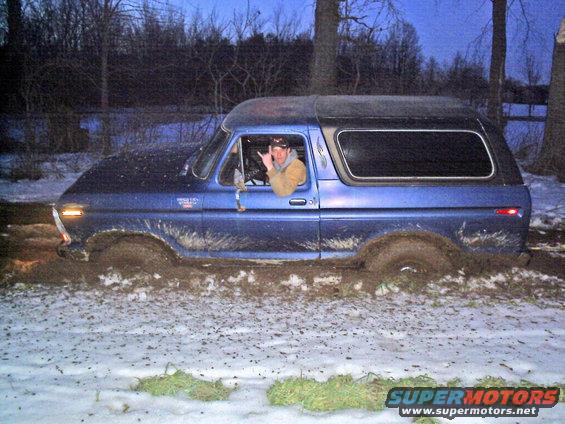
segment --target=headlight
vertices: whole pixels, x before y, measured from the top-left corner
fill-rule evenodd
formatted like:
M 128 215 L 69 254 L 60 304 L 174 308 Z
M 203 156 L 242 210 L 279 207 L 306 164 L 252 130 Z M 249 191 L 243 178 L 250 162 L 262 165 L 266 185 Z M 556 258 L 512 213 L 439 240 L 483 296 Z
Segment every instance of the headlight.
M 82 216 L 83 214 L 83 210 L 79 208 L 65 208 L 61 210 L 63 211 L 60 213 L 64 216 L 75 217 Z

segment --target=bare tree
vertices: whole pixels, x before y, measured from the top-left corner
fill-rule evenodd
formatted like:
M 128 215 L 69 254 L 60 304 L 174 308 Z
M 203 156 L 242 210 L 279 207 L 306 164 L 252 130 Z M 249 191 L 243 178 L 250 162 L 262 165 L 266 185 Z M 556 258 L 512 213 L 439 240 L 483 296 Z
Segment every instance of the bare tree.
M 489 92 L 487 112 L 488 117 L 501 127 L 503 123 L 502 108 L 502 103 L 503 89 L 505 78 L 506 46 L 506 24 L 507 0 L 492 0 L 493 5 L 492 14 L 493 29 L 492 32 L 492 42 L 491 59 L 489 77 Z
M 422 74 L 422 89 L 424 93 L 428 94 L 435 95 L 439 94 L 441 84 L 443 75 L 442 76 L 442 71 L 437 61 L 434 57 L 430 57 L 427 61 L 424 67 Z
M 336 57 L 339 45 L 340 35 L 345 35 L 347 39 L 365 40 L 361 43 L 366 45 L 367 35 L 371 38 L 374 31 L 383 31 L 378 26 L 379 20 L 391 16 L 395 17 L 397 13 L 393 0 L 316 0 L 314 31 L 314 50 L 310 68 L 310 94 L 335 94 L 337 82 L 337 72 Z M 363 30 L 356 33 L 353 28 L 354 25 Z M 354 88 L 359 85 L 354 83 Z
M 215 13 L 213 11 L 208 18 L 208 22 L 203 29 L 205 36 L 205 50 L 199 58 L 204 64 L 208 74 L 212 80 L 213 86 L 214 112 L 218 114 L 224 113 L 224 102 L 230 100 L 224 86 L 224 82 L 229 75 L 229 71 L 234 65 L 233 55 L 227 53 L 233 50 L 228 38 L 224 35 L 229 24 L 224 22 L 219 22 Z
M 102 129 L 103 133 L 102 138 L 102 154 L 109 154 L 112 149 L 109 131 L 109 97 L 108 80 L 109 76 L 108 65 L 108 59 L 110 47 L 110 32 L 112 21 L 115 17 L 122 0 L 103 0 L 102 6 L 99 16 L 99 20 L 101 36 L 101 45 L 100 56 L 101 60 L 100 71 L 100 104 L 103 116 Z
M 109 154 L 112 149 L 110 134 L 109 101 L 109 57 L 112 39 L 120 29 L 120 19 L 125 17 L 125 13 L 123 0 L 85 0 L 85 5 L 88 11 L 89 19 L 94 28 L 95 44 L 100 47 L 98 51 L 100 62 L 99 77 L 100 105 L 102 116 L 102 127 L 101 148 L 103 154 Z
M 423 60 L 418 38 L 415 28 L 407 22 L 403 21 L 395 23 L 392 28 L 385 43 L 385 51 L 386 65 L 392 74 L 393 92 L 399 94 L 407 94 L 414 91 L 421 71 L 421 67 Z
M 528 101 L 528 115 L 531 116 L 532 110 L 532 104 L 537 96 L 535 96 L 534 90 L 535 86 L 539 83 L 541 77 L 539 67 L 537 62 L 535 58 L 532 54 L 527 54 L 524 61 L 524 76 L 528 85 L 526 92 L 526 98 Z
M 271 22 L 274 34 L 279 40 L 288 41 L 296 37 L 300 23 L 300 19 L 295 10 L 288 16 L 285 15 L 283 5 L 282 3 L 278 3 L 275 7 L 272 15 Z
M 561 22 L 560 29 L 555 41 L 552 64 L 551 80 L 549 91 L 548 110 L 543 143 L 541 151 L 532 169 L 533 172 L 544 174 L 556 174 L 560 181 L 565 181 L 565 17 Z

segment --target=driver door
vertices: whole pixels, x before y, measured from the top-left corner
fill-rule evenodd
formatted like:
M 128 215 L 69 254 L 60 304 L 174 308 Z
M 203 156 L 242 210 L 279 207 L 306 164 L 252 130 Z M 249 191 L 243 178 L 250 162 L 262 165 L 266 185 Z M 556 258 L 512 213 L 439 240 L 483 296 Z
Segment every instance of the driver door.
M 256 169 L 263 165 L 257 151 L 266 152 L 266 141 L 272 134 L 239 134 L 235 133 L 210 180 L 203 202 L 203 228 L 210 257 L 257 259 L 281 259 L 290 260 L 315 259 L 319 258 L 319 208 L 317 184 L 314 177 L 313 164 L 306 139 L 303 134 L 283 134 L 292 139 L 296 150 L 307 169 L 307 178 L 305 183 L 297 187 L 294 193 L 287 197 L 279 197 L 274 194 L 265 175 Z M 241 175 L 239 185 L 241 189 L 236 188 L 233 177 L 238 171 Z M 241 178 L 245 180 L 243 186 Z

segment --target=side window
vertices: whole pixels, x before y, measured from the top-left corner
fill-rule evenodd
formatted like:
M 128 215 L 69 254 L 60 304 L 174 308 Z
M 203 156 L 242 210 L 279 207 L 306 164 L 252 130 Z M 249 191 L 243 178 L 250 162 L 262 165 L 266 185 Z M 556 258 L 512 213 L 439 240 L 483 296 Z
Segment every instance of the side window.
M 346 167 L 353 179 L 372 179 L 417 178 L 427 179 L 472 178 L 490 178 L 494 172 L 494 167 L 485 143 L 477 133 L 464 131 L 444 131 L 424 130 L 402 131 L 371 131 L 350 130 L 340 132 L 337 139 Z
M 241 137 L 232 147 L 229 155 L 225 160 L 220 171 L 219 180 L 220 184 L 228 186 L 234 186 L 236 178 L 243 178 L 246 186 L 266 186 L 270 185 L 265 166 L 257 152 L 266 153 L 269 149 L 269 145 L 272 137 L 279 136 L 287 140 L 291 149 L 291 154 L 294 155 L 306 165 L 305 145 L 302 136 L 296 135 L 282 135 L 274 134 L 272 135 L 246 135 Z M 240 177 L 235 177 L 237 173 Z

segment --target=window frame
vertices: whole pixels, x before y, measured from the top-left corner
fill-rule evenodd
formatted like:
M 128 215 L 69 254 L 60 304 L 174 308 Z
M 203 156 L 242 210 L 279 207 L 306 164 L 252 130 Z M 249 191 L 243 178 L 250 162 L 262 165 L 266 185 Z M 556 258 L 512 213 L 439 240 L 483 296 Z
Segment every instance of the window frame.
M 244 164 L 242 139 L 245 137 L 271 137 L 275 136 L 288 137 L 300 137 L 304 150 L 304 164 L 306 167 L 306 180 L 304 183 L 297 186 L 297 191 L 302 188 L 308 186 L 310 179 L 310 171 L 307 163 L 311 160 L 308 156 L 308 139 L 304 134 L 297 132 L 288 133 L 274 132 L 263 133 L 249 132 L 243 132 L 239 133 L 234 133 L 225 147 L 223 155 L 219 155 L 222 159 L 218 161 L 215 181 L 218 185 L 224 187 L 236 187 L 232 184 L 228 185 L 222 183 L 220 179 L 223 169 L 226 165 L 229 157 L 229 152 L 234 145 L 238 145 L 238 153 L 240 165 L 245 172 Z M 271 185 L 268 183 L 264 185 L 251 185 L 246 184 L 247 190 L 267 189 L 272 190 Z M 231 142 L 235 137 L 236 141 L 232 144 Z
M 340 158 L 348 177 L 354 182 L 381 182 L 410 181 L 414 182 L 425 181 L 431 182 L 438 181 L 487 181 L 492 179 L 496 174 L 497 168 L 490 148 L 484 136 L 477 131 L 466 129 L 441 129 L 419 128 L 376 128 L 372 129 L 364 128 L 344 128 L 336 130 L 335 137 L 335 142 Z M 346 132 L 399 132 L 410 133 L 415 132 L 438 133 L 471 133 L 478 137 L 481 141 L 490 161 L 491 171 L 488 176 L 406 176 L 395 176 L 367 177 L 354 175 L 351 170 L 344 154 L 339 139 L 340 135 Z
M 210 138 L 200 148 L 197 156 L 191 166 L 191 171 L 194 177 L 203 180 L 207 180 L 215 168 L 218 161 L 222 155 L 222 153 L 225 149 L 226 144 L 228 144 L 231 139 L 233 134 L 229 131 L 225 129 L 220 125 Z M 205 175 L 198 175 L 195 169 L 195 167 L 200 161 L 206 149 L 207 145 L 211 144 L 218 134 L 223 133 L 225 134 L 225 138 L 214 153 L 214 155 L 209 163 L 207 171 Z

